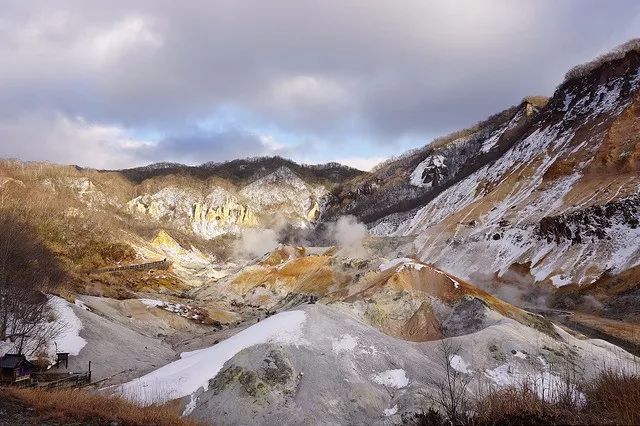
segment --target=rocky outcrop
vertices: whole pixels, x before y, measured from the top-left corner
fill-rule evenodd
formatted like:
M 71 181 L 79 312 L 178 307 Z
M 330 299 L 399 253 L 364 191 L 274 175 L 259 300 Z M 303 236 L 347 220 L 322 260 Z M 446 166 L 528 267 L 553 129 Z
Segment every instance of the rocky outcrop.
M 639 209 L 640 201 L 640 196 L 636 195 L 601 205 L 592 206 L 560 215 L 542 218 L 536 230 L 537 235 L 549 242 L 559 243 L 565 240 L 575 244 L 579 244 L 590 238 L 602 239 L 609 238 L 608 231 L 616 224 L 635 229 L 639 226 L 640 213 Z
M 254 212 L 250 207 L 239 203 L 236 197 L 230 196 L 222 191 L 218 190 L 208 195 L 203 202 L 198 202 L 194 203 L 191 213 L 191 226 L 194 232 L 207 238 L 211 238 L 226 233 L 235 233 L 244 228 L 257 226 L 258 222 Z
M 143 195 L 135 198 L 128 203 L 126 207 L 129 212 L 135 215 L 148 216 L 157 221 L 169 221 L 185 230 L 189 230 L 198 235 L 205 238 L 213 238 L 224 233 L 237 233 L 243 228 L 256 226 L 258 222 L 256 215 L 250 206 L 240 203 L 237 197 L 222 188 L 213 188 L 207 196 L 203 198 L 197 191 L 175 187 L 167 187 L 151 195 Z
M 446 159 L 441 154 L 428 157 L 416 167 L 416 169 L 412 172 L 410 181 L 413 185 L 426 187 L 439 185 L 444 181 L 449 174 L 448 168 L 446 164 Z
M 326 189 L 321 186 L 312 187 L 306 184 L 300 177 L 287 167 L 281 167 L 275 171 L 251 183 L 240 190 L 239 195 L 249 200 L 254 208 L 262 213 L 266 213 L 275 219 L 286 219 L 291 224 L 303 227 L 318 217 L 320 212 L 320 200 L 326 193 Z
M 255 181 L 236 192 L 215 186 L 208 189 L 206 194 L 188 187 L 168 186 L 153 194 L 144 194 L 133 199 L 127 203 L 126 210 L 131 214 L 143 217 L 149 217 L 158 222 L 169 222 L 183 230 L 191 232 L 204 238 L 209 239 L 225 234 L 236 234 L 247 228 L 285 223 L 289 223 L 298 227 L 303 227 L 318 219 L 321 209 L 321 202 L 327 190 L 320 185 L 314 187 L 309 185 L 289 169 L 284 167 Z
M 334 196 L 324 215 L 327 220 L 337 216 L 347 214 L 354 215 L 372 227 L 381 219 L 390 215 L 405 213 L 416 209 L 432 200 L 440 193 L 482 167 L 494 161 L 513 145 L 515 139 L 536 117 L 544 101 L 527 98 L 519 105 L 505 110 L 472 127 L 434 141 L 425 147 L 410 152 L 377 167 L 368 177 L 358 179 L 334 191 Z

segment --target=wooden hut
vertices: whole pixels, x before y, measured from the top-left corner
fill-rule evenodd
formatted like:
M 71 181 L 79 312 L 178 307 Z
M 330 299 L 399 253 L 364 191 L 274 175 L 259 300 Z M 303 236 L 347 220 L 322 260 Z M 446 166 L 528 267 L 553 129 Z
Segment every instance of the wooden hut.
M 27 383 L 31 378 L 31 373 L 37 370 L 37 366 L 27 360 L 25 356 L 20 354 L 5 354 L 0 360 L 0 383 L 9 384 Z

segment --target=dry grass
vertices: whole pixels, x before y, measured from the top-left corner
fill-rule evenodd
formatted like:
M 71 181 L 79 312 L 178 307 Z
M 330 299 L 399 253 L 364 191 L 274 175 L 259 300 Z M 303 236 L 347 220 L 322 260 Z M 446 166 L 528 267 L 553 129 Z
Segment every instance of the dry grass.
M 492 391 L 477 404 L 475 423 L 480 424 L 500 424 L 504 425 L 529 424 L 580 424 L 579 415 L 572 407 L 543 400 L 529 383 L 523 382 L 520 386 Z
M 587 63 L 575 66 L 566 73 L 563 84 L 570 80 L 581 78 L 606 63 L 621 59 L 632 51 L 640 52 L 640 39 L 632 39 L 616 47 L 609 52 L 602 55 Z
M 112 422 L 122 425 L 183 425 L 188 426 L 198 424 L 193 421 L 181 418 L 176 406 L 165 405 L 159 406 L 141 407 L 116 396 L 104 396 L 96 393 L 75 389 L 67 389 L 51 391 L 39 389 L 28 389 L 2 388 L 0 392 L 0 398 L 14 397 L 20 401 L 26 406 L 32 408 L 36 416 L 41 420 L 79 424 L 108 424 Z
M 569 382 L 569 389 L 579 389 L 585 399 L 561 396 L 556 401 L 541 398 L 538 391 L 529 383 L 524 382 L 520 385 L 509 388 L 490 391 L 478 401 L 473 424 L 499 424 L 503 425 L 528 424 L 600 424 L 633 425 L 640 424 L 640 375 L 626 373 L 618 369 L 606 368 L 593 381 L 586 383 Z
M 585 393 L 587 400 L 586 411 L 610 420 L 613 424 L 632 424 L 636 425 L 640 424 L 640 376 L 624 374 L 618 370 L 610 369 L 605 369 L 596 380 L 585 388 Z

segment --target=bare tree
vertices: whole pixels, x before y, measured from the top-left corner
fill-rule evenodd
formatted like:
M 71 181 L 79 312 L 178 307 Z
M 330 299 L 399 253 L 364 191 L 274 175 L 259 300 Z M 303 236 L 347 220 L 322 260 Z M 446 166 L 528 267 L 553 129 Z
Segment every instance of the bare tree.
M 437 390 L 436 395 L 433 400 L 436 405 L 443 410 L 450 422 L 455 425 L 463 424 L 467 421 L 468 412 L 470 408 L 470 401 L 468 391 L 473 375 L 458 370 L 452 365 L 452 361 L 460 352 L 460 345 L 453 342 L 449 339 L 441 339 L 439 346 L 439 360 L 444 368 L 445 376 L 443 381 L 434 383 Z
M 9 340 L 14 343 L 18 353 L 22 353 L 27 342 L 41 342 L 46 335 L 50 333 L 46 325 L 52 313 L 45 292 L 61 283 L 66 276 L 58 260 L 28 223 L 28 215 L 15 208 L 2 208 L 0 212 L 0 340 Z M 29 349 L 34 350 L 32 343 Z

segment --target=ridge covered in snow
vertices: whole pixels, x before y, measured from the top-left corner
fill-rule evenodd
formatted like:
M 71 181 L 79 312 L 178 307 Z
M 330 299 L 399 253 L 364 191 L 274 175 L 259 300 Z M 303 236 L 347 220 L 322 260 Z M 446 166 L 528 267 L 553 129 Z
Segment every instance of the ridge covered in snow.
M 160 403 L 194 394 L 198 389 L 208 390 L 209 380 L 215 377 L 222 368 L 225 363 L 239 352 L 254 345 L 269 343 L 276 343 L 294 345 L 304 344 L 302 337 L 302 329 L 307 315 L 302 311 L 286 311 L 268 318 L 211 347 L 190 352 L 183 352 L 180 359 L 164 366 L 148 374 L 124 384 L 118 387 L 117 392 L 127 398 L 146 405 Z

